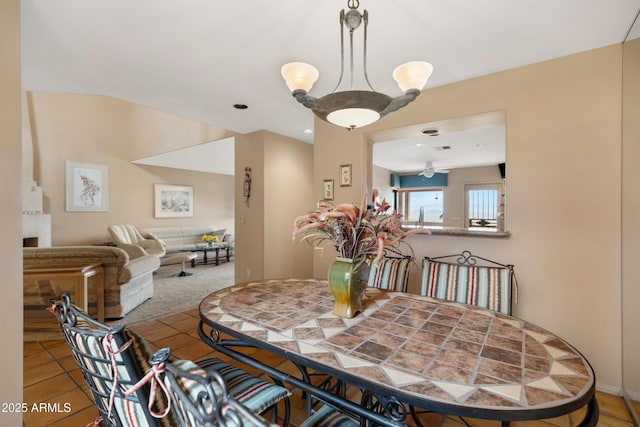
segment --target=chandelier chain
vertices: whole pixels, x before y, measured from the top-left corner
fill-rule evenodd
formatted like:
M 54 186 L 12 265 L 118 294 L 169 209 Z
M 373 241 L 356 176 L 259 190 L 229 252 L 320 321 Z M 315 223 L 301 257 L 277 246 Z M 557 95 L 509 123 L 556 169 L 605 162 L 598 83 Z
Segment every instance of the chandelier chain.
M 359 8 L 359 0 L 348 0 L 347 4 L 350 9 L 355 9 Z

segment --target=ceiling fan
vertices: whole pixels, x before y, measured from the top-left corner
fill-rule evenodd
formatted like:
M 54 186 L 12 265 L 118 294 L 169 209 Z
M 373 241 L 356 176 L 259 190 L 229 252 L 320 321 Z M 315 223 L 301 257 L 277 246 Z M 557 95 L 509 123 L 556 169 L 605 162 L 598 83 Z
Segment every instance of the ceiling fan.
M 425 166 L 423 170 L 417 175 L 422 176 L 426 177 L 424 178 L 429 178 L 433 177 L 435 173 L 435 169 L 432 163 L 433 162 L 425 162 Z
M 426 178 L 432 178 L 435 174 L 436 173 L 449 173 L 448 169 L 435 168 L 432 162 L 425 162 L 425 165 L 423 169 L 418 175 L 418 176 L 422 176 Z

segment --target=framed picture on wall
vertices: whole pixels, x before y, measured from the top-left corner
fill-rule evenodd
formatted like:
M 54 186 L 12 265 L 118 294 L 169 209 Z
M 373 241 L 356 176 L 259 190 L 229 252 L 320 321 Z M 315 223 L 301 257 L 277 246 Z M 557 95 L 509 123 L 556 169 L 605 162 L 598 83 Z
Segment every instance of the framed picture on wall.
M 351 164 L 347 164 L 345 165 L 341 165 L 340 168 L 340 186 L 343 187 L 350 187 L 352 184 L 352 166 Z
M 323 200 L 333 200 L 334 198 L 334 180 L 332 179 L 326 179 L 324 180 L 323 181 Z
M 108 167 L 104 165 L 66 161 L 66 211 L 73 212 L 108 212 L 109 208 L 109 172 Z
M 154 191 L 155 217 L 160 218 L 190 217 L 194 216 L 194 191 L 193 186 L 167 185 L 163 184 L 154 184 Z

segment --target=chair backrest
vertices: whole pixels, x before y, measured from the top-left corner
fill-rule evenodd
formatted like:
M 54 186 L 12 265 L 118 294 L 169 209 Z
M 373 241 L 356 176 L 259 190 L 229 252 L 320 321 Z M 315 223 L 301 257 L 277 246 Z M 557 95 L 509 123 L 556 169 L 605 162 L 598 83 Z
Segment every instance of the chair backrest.
M 108 225 L 108 231 L 112 238 L 116 244 L 120 243 L 131 244 L 139 244 L 140 241 L 144 239 L 138 230 L 134 226 L 130 225 Z
M 421 294 L 426 296 L 469 304 L 501 312 L 510 315 L 512 311 L 514 265 L 503 264 L 473 255 L 468 251 L 458 254 L 436 257 L 425 257 L 422 266 Z
M 51 300 L 50 310 L 56 317 L 61 328 L 61 332 L 71 349 L 74 360 L 80 368 L 85 382 L 91 392 L 95 404 L 104 422 L 100 425 L 117 426 L 152 426 L 175 425 L 169 417 L 162 419 L 154 418 L 149 409 L 149 385 L 145 384 L 134 392 L 134 386 L 141 380 L 149 365 L 143 367 L 141 360 L 148 359 L 150 351 L 137 347 L 139 343 L 122 325 L 112 328 L 89 317 L 74 305 L 66 293 Z M 167 403 L 157 399 L 153 406 L 155 411 L 161 412 Z
M 395 257 L 385 256 L 378 262 L 373 262 L 370 267 L 368 282 L 368 287 L 374 287 L 393 291 L 406 292 L 408 284 L 409 270 L 411 262 L 413 258 L 411 256 L 401 257 Z
M 264 419 L 230 396 L 226 382 L 220 374 L 214 370 L 205 370 L 193 362 L 185 360 L 169 361 L 170 349 L 164 348 L 157 351 L 150 359 L 150 363 L 164 372 L 164 380 L 170 395 L 173 410 L 177 417 L 181 426 L 189 427 L 210 426 L 248 427 L 252 426 L 263 427 L 268 427 L 269 423 Z

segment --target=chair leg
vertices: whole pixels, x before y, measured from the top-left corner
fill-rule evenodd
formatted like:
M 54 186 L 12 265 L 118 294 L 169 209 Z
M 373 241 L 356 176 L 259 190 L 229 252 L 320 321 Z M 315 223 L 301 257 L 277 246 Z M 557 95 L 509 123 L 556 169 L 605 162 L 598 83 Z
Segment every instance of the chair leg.
M 288 398 L 281 401 L 284 406 L 284 410 L 283 421 L 281 425 L 284 427 L 288 427 L 289 425 L 291 412 L 290 405 L 290 401 Z M 272 406 L 271 411 L 272 412 L 271 416 L 273 424 L 278 425 L 278 406 L 279 402 Z
M 193 274 L 186 271 L 185 261 L 182 261 L 181 266 L 181 271 L 178 275 L 178 277 L 180 277 L 189 276 Z

